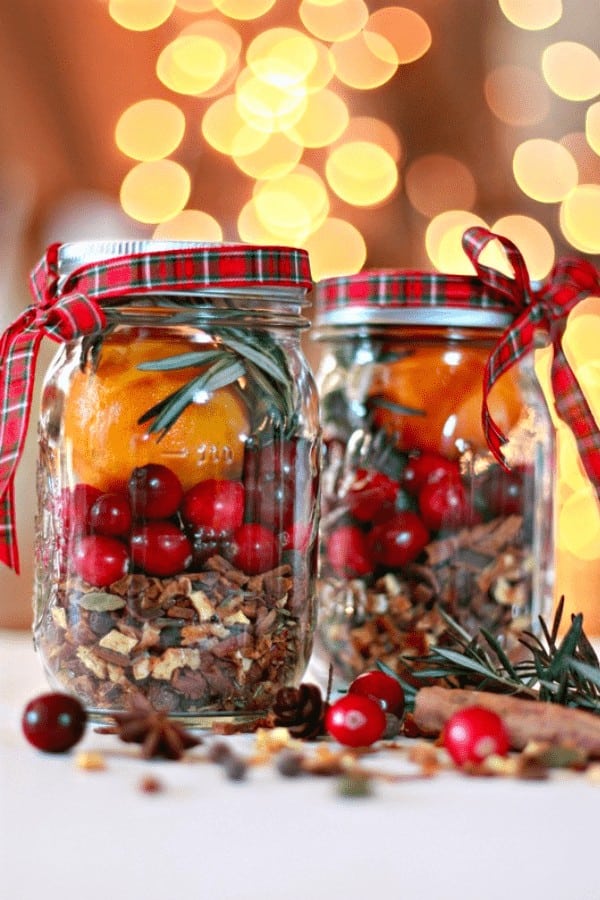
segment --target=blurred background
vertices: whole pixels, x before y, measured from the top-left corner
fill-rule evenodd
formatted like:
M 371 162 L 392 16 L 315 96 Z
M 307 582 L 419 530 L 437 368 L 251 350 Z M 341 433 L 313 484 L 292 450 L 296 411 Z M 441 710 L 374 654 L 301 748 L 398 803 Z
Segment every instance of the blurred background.
M 558 256 L 577 254 L 598 263 L 600 237 L 600 0 L 302 0 L 2 0 L 0 7 L 0 324 L 3 329 L 28 302 L 27 273 L 50 242 L 112 237 L 163 237 L 294 245 L 308 248 L 315 279 L 385 266 L 471 272 L 459 240 L 466 226 L 482 223 L 512 238 L 522 250 L 534 280 L 547 276 Z M 30 548 L 34 514 L 35 429 L 33 425 L 17 484 L 22 576 L 0 571 L 0 624 L 29 625 L 31 580 Z M 39 366 L 41 375 L 53 349 L 45 347 Z

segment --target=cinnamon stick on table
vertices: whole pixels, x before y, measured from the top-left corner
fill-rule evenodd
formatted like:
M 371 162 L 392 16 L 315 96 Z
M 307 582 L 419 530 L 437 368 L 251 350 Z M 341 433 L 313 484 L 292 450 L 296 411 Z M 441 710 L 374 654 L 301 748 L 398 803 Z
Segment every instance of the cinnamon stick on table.
M 556 745 L 569 745 L 586 751 L 590 758 L 600 758 L 600 716 L 581 710 L 535 700 L 528 700 L 489 692 L 446 688 L 433 686 L 421 688 L 416 695 L 413 718 L 420 731 L 426 736 L 437 736 L 450 716 L 458 710 L 467 706 L 478 705 L 494 711 L 502 718 L 509 734 L 512 750 L 522 750 L 529 741 L 547 742 Z

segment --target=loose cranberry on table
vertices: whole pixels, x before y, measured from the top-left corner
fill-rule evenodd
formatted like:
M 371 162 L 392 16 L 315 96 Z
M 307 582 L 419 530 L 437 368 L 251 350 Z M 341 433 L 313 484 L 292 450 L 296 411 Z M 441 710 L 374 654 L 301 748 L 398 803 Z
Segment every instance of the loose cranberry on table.
M 401 511 L 391 518 L 375 526 L 371 531 L 368 538 L 368 552 L 376 564 L 393 568 L 398 568 L 404 566 L 413 561 L 419 556 L 429 541 L 430 537 L 429 533 L 423 522 L 416 513 L 409 511 Z
M 258 574 L 268 571 L 276 566 L 279 558 L 280 545 L 276 534 L 270 529 L 257 523 L 245 523 L 233 534 L 232 543 L 231 562 L 239 569 L 248 574 Z
M 114 492 L 100 495 L 93 504 L 89 512 L 89 527 L 92 532 L 108 536 L 122 537 L 128 535 L 132 522 L 132 515 L 128 495 Z
M 78 700 L 70 695 L 56 692 L 40 695 L 29 702 L 23 711 L 21 724 L 24 735 L 30 744 L 43 751 L 53 753 L 64 752 L 74 746 L 84 734 L 87 718 L 86 711 Z
M 358 469 L 355 474 L 353 481 L 344 497 L 344 503 L 349 513 L 360 522 L 370 522 L 377 516 L 381 516 L 383 511 L 387 511 L 391 516 L 400 487 L 398 483 L 382 473 L 374 470 Z
M 87 582 L 97 587 L 105 587 L 118 580 L 128 572 L 129 566 L 129 556 L 127 548 L 118 538 L 102 535 L 87 535 L 77 539 L 73 546 L 71 555 L 74 571 Z
M 145 519 L 167 519 L 177 511 L 183 498 L 183 488 L 177 475 L 169 468 L 160 464 L 149 464 L 134 469 L 129 480 L 128 487 L 132 510 L 135 517 Z
M 131 533 L 130 542 L 130 551 L 133 564 L 147 574 L 161 577 L 175 575 L 185 570 L 192 561 L 193 551 L 192 544 L 183 532 L 173 522 L 166 520 L 153 520 L 134 527 Z
M 446 723 L 442 732 L 443 745 L 457 765 L 462 766 L 468 763 L 480 763 L 492 754 L 503 756 L 507 754 L 510 744 L 508 733 L 502 719 L 494 711 L 475 705 L 460 710 L 453 714 Z
M 181 515 L 185 522 L 197 529 L 204 528 L 213 530 L 217 532 L 232 531 L 239 527 L 243 522 L 245 493 L 243 484 L 238 481 L 215 479 L 208 479 L 195 485 L 184 496 L 181 507 Z
M 350 684 L 348 690 L 350 694 L 356 694 L 369 697 L 379 703 L 383 710 L 394 715 L 399 718 L 403 716 L 405 701 L 404 691 L 398 680 L 380 670 L 369 670 L 358 675 Z
M 369 574 L 373 571 L 374 567 L 369 551 L 367 537 L 363 531 L 356 525 L 349 524 L 340 526 L 331 532 L 326 542 L 326 556 L 328 563 L 337 575 L 344 577 L 357 577 Z
M 460 480 L 460 471 L 457 463 L 437 453 L 430 452 L 411 457 L 410 456 L 402 475 L 402 485 L 412 496 L 417 496 L 423 487 L 427 484 L 439 481 L 448 478 L 455 480 Z
M 380 739 L 384 734 L 386 727 L 386 717 L 382 708 L 374 699 L 358 694 L 348 694 L 329 706 L 325 718 L 325 726 L 330 735 L 341 744 L 354 747 L 367 746 Z

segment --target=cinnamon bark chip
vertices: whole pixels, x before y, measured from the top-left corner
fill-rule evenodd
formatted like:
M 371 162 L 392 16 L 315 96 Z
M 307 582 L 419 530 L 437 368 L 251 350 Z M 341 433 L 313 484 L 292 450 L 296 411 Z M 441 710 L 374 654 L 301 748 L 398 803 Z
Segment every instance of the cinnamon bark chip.
M 600 759 L 600 717 L 590 712 L 535 700 L 527 700 L 489 692 L 446 688 L 433 686 L 420 689 L 416 695 L 413 716 L 415 723 L 423 735 L 436 736 L 440 734 L 447 720 L 457 711 L 470 705 L 478 705 L 494 711 L 502 718 L 508 733 L 512 750 L 521 750 L 533 741 L 546 743 L 550 745 L 576 748 L 587 753 L 589 758 Z

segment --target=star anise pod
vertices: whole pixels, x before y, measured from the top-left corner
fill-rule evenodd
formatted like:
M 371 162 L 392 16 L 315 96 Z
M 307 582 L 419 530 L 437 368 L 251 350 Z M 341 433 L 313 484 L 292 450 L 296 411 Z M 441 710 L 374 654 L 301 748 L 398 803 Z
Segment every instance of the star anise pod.
M 141 755 L 145 758 L 161 757 L 172 760 L 180 760 L 185 751 L 201 743 L 200 739 L 195 737 L 182 726 L 169 718 L 167 711 L 155 709 L 149 701 L 142 694 L 133 694 L 129 702 L 129 711 L 111 714 L 116 725 L 98 729 L 99 733 L 115 734 L 125 743 L 137 743 L 141 745 Z
M 297 738 L 313 739 L 324 734 L 324 721 L 327 705 L 322 696 L 320 688 L 315 684 L 302 683 L 298 688 L 290 687 L 281 688 L 276 694 L 273 706 L 274 724 L 288 729 L 291 735 Z

